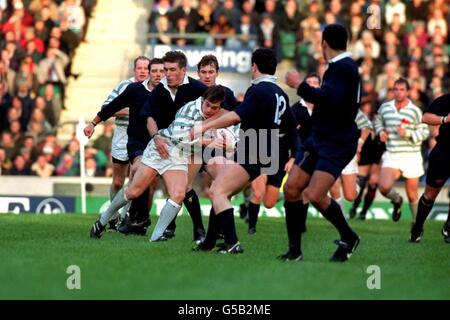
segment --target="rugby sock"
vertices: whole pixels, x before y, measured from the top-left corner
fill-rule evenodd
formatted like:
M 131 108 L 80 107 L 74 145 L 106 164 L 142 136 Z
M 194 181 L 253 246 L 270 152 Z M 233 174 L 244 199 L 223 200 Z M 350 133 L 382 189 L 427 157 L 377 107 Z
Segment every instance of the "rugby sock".
M 303 204 L 303 201 L 294 201 L 296 202 L 286 201 L 284 202 L 285 214 L 286 227 L 288 235 L 289 245 L 289 249 L 292 253 L 296 254 L 301 253 L 301 241 L 302 223 L 304 215 L 305 207 L 307 210 L 308 205 Z
M 111 185 L 109 190 L 110 200 L 111 201 L 112 201 L 117 193 L 118 192 L 113 191 L 113 186 Z M 111 220 L 117 218 L 119 213 L 120 212 L 116 212 L 112 215 Z
M 417 213 L 416 219 L 415 222 L 416 226 L 423 228 L 424 223 L 428 216 L 434 204 L 434 202 L 426 199 L 423 194 L 418 202 Z
M 111 184 L 109 192 L 110 196 L 110 201 L 112 201 L 117 193 L 118 192 L 113 191 L 113 187 Z
M 99 220 L 102 225 L 105 226 L 111 217 L 121 208 L 129 202 L 125 194 L 126 188 L 124 187 L 119 190 L 107 209 L 101 216 Z
M 354 240 L 355 234 L 348 224 L 338 204 L 332 199 L 329 207 L 321 212 L 324 217 L 333 224 L 338 231 L 341 237 L 341 240 L 345 242 L 347 240 Z
M 131 202 L 128 202 L 126 205 L 119 210 L 120 219 L 123 220 L 125 217 L 130 208 L 131 204 Z
M 229 245 L 233 245 L 237 243 L 238 240 L 235 227 L 234 214 L 234 210 L 235 209 L 231 208 L 223 211 L 218 214 L 216 218 L 217 218 L 219 222 L 219 226 L 221 226 L 224 233 L 225 241 L 225 243 Z
M 175 231 L 176 229 L 176 215 L 175 218 L 174 217 L 172 221 L 171 221 L 167 227 L 168 231 L 169 230 Z
M 161 237 L 169 224 L 178 213 L 181 208 L 181 206 L 177 204 L 177 203 L 170 199 L 167 199 L 167 200 L 161 212 L 156 225 L 151 236 L 150 241 L 154 241 Z
M 384 196 L 389 199 L 394 203 L 399 203 L 401 200 L 401 198 L 398 192 L 393 188 L 389 191 L 389 193 Z
M 356 210 L 359 206 L 361 202 L 364 191 L 366 187 L 368 181 L 368 177 L 360 176 L 358 176 L 357 183 L 358 189 L 359 187 L 358 193 L 356 198 L 353 202 L 351 210 L 354 210 L 356 214 Z
M 260 209 L 260 205 L 258 204 L 254 204 L 254 203 L 250 201 L 249 203 L 248 210 L 248 228 L 256 228 L 257 220 L 258 220 L 258 216 Z
M 202 221 L 201 210 L 199 199 L 194 189 L 191 189 L 191 190 L 187 192 L 183 201 L 183 203 L 185 206 L 191 218 L 193 225 L 194 232 L 197 232 L 197 230 L 204 230 L 204 226 Z
M 335 200 L 338 204 L 339 205 L 341 210 L 344 214 L 345 216 L 345 211 L 344 200 L 342 196 L 338 197 L 340 198 L 335 199 Z
M 418 207 L 418 202 L 414 202 L 412 203 L 410 202 L 409 204 L 412 217 L 412 222 L 415 223 L 417 215 Z
M 136 215 L 134 221 L 139 222 L 137 223 L 142 222 L 148 219 L 149 217 L 149 206 L 148 208 L 149 202 L 149 188 L 147 188 L 142 194 L 133 201 L 135 203 L 136 209 Z
M 208 228 L 207 232 L 206 237 L 202 245 L 205 248 L 211 249 L 214 248 L 219 233 L 218 220 L 215 213 L 214 209 L 211 207 L 211 209 L 208 224 Z
M 303 201 L 300 201 L 299 211 L 300 215 L 300 229 L 301 233 L 305 233 L 306 231 L 306 223 L 308 211 L 309 203 L 304 204 Z
M 367 192 L 364 198 L 364 202 L 362 210 L 360 214 L 361 215 L 366 215 L 366 214 L 373 202 L 375 198 L 376 192 L 378 186 L 375 184 L 376 185 L 371 185 L 369 184 Z

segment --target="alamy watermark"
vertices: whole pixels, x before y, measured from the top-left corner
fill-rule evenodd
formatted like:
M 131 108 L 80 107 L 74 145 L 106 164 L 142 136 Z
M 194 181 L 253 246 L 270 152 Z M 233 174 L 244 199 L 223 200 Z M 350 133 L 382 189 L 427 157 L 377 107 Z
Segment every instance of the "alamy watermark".
M 66 272 L 69 276 L 66 281 L 66 285 L 67 289 L 72 290 L 76 289 L 77 290 L 81 290 L 81 270 L 79 266 L 75 265 L 71 265 L 67 267 Z
M 381 268 L 377 265 L 371 265 L 367 267 L 366 272 L 369 276 L 367 279 L 366 283 L 367 287 L 370 291 L 375 289 L 380 290 L 381 288 Z

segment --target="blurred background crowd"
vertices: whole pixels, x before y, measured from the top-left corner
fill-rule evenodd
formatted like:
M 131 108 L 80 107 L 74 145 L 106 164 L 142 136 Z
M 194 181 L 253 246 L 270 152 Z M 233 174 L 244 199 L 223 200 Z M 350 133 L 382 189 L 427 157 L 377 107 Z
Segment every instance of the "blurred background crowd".
M 443 0 L 265 0 L 158 0 L 149 9 L 148 30 L 151 34 L 150 44 L 214 46 L 221 45 L 236 49 L 243 46 L 272 48 L 276 51 L 279 61 L 289 60 L 304 74 L 312 72 L 323 74 L 326 64 L 320 46 L 321 32 L 328 23 L 342 23 L 350 32 L 349 50 L 359 65 L 363 84 L 362 107 L 374 114 L 382 102 L 393 98 L 393 83 L 401 76 L 407 78 L 411 86 L 410 99 L 422 109 L 434 99 L 449 91 L 450 18 L 449 1 Z M 0 0 L 0 135 L 0 175 L 79 176 L 79 143 L 74 139 L 63 145 L 59 144 L 56 134 L 61 112 L 64 108 L 64 88 L 68 78 L 79 76 L 71 73 L 71 61 L 80 42 L 84 40 L 89 19 L 96 2 L 95 0 L 21 0 L 14 1 Z M 103 134 L 86 150 L 86 168 L 88 176 L 107 176 L 111 175 L 110 154 L 113 125 L 107 123 Z M 432 134 L 424 149 L 432 147 L 438 128 L 432 128 Z

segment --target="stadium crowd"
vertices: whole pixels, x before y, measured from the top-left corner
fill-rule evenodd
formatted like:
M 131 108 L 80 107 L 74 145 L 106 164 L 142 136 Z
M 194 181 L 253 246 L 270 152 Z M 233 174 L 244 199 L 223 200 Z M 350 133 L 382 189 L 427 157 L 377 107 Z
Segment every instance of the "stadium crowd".
M 79 176 L 79 143 L 72 139 L 65 147 L 58 144 L 56 133 L 60 120 L 61 113 L 64 108 L 65 88 L 69 77 L 76 78 L 80 75 L 71 73 L 71 63 L 78 45 L 84 38 L 95 0 L 9 0 L 0 2 L 0 169 L 0 175 L 37 175 L 43 177 L 55 175 L 60 176 Z M 102 168 L 106 168 L 107 156 L 97 148 L 88 150 L 88 158 L 97 160 L 88 162 L 89 174 L 102 174 Z
M 411 87 L 410 99 L 423 110 L 431 101 L 449 91 L 449 36 L 450 6 L 447 0 L 361 0 L 357 1 L 291 0 L 160 0 L 154 2 L 148 19 L 149 31 L 157 34 L 151 42 L 157 44 L 173 44 L 182 47 L 189 44 L 199 45 L 252 46 L 270 48 L 276 52 L 278 60 L 291 59 L 299 71 L 306 73 L 317 72 L 322 75 L 326 66 L 320 43 L 322 32 L 327 24 L 340 23 L 347 27 L 350 33 L 349 50 L 358 63 L 363 84 L 362 109 L 368 108 L 372 117 L 383 102 L 392 99 L 394 82 L 401 76 L 406 77 Z M 0 1 L 1 58 L 0 67 L 0 130 L 1 134 L 0 149 L 1 174 L 29 174 L 36 171 L 31 168 L 50 168 L 37 170 L 55 175 L 78 175 L 79 147 L 76 141 L 70 141 L 66 147 L 58 146 L 54 133 L 64 101 L 64 85 L 70 73 L 70 59 L 83 35 L 85 24 L 95 1 L 74 1 L 33 0 L 29 1 Z M 110 175 L 110 147 L 112 126 L 108 124 L 103 135 L 89 149 L 91 171 L 98 175 Z M 436 126 L 431 128 L 431 137 L 424 144 L 424 155 L 435 144 Z M 199 34 L 197 38 L 180 35 L 191 33 Z M 49 72 L 52 65 L 56 71 Z M 172 38 L 171 33 L 179 34 Z

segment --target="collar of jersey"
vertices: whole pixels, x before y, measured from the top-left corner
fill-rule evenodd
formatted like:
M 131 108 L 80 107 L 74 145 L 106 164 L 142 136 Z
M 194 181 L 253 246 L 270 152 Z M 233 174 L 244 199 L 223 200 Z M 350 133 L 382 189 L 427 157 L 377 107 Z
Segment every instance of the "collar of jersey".
M 276 83 L 277 78 L 276 76 L 268 75 L 263 75 L 251 81 L 252 84 L 258 84 L 262 82 L 267 82 Z
M 339 61 L 345 58 L 351 57 L 352 56 L 351 52 L 347 52 L 349 51 L 345 52 L 344 52 L 338 55 L 332 59 L 331 59 L 327 62 L 331 63 L 334 63 Z
M 160 82 L 163 84 L 164 88 L 170 92 L 172 91 L 170 89 L 167 82 L 167 78 L 165 77 L 163 78 L 162 78 Z M 187 74 L 186 74 L 181 85 L 179 86 L 186 84 L 190 83 L 189 82 L 189 80 Z
M 203 98 L 201 97 L 200 97 L 195 100 L 195 106 L 199 111 L 203 119 L 205 119 L 205 117 L 202 111 L 202 102 Z
M 148 88 L 148 84 L 150 80 L 149 78 L 145 80 L 142 82 L 142 83 L 146 90 L 150 92 L 152 91 Z

